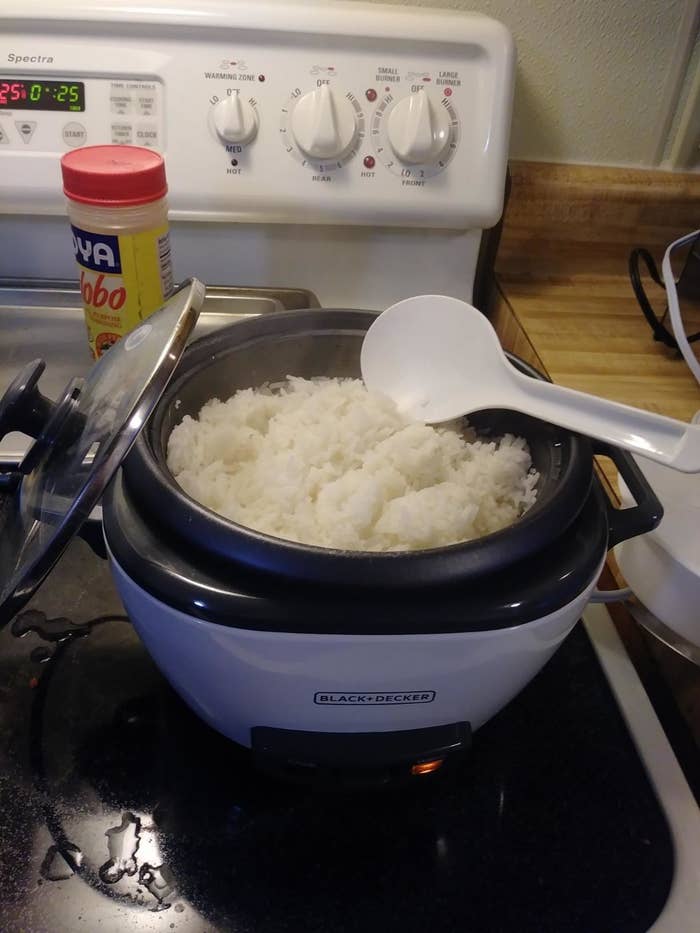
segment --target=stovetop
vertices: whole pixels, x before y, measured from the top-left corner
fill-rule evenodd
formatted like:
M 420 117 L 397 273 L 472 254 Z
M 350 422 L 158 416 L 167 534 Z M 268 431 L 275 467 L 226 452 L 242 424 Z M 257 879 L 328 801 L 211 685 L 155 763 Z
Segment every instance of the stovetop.
M 203 724 L 184 706 L 155 667 L 123 613 L 105 564 L 77 539 L 27 609 L 0 636 L 0 928 L 6 933 L 110 933 L 124 929 L 240 933 L 290 931 L 421 931 L 434 926 L 446 930 L 591 933 L 647 931 L 664 907 L 674 875 L 674 849 L 668 825 L 583 627 L 579 626 L 541 673 L 504 711 L 475 734 L 471 758 L 456 772 L 420 778 L 408 786 L 334 792 L 280 783 L 253 770 L 245 752 Z

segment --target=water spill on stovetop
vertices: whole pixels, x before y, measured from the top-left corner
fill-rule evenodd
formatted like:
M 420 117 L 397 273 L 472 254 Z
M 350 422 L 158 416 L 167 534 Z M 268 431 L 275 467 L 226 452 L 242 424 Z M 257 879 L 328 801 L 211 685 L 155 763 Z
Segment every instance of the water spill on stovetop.
M 130 812 L 124 812 L 119 825 L 113 826 L 105 831 L 109 859 L 100 866 L 96 877 L 93 869 L 81 850 L 71 842 L 50 845 L 40 867 L 39 885 L 45 880 L 54 882 L 67 881 L 75 875 L 80 875 L 83 881 L 92 886 L 109 885 L 109 895 L 119 901 L 140 906 L 148 906 L 151 911 L 158 912 L 169 909 L 172 905 L 168 899 L 176 892 L 176 880 L 173 873 L 166 864 L 155 865 L 145 861 L 139 866 L 138 855 L 144 833 L 153 832 L 153 827 L 144 827 L 140 818 Z M 121 881 L 129 882 L 130 877 L 135 879 L 125 886 L 111 890 Z M 155 900 L 155 905 L 144 896 L 144 888 Z M 177 905 L 181 913 L 184 907 Z
M 14 637 L 23 638 L 33 632 L 37 634 L 43 641 L 50 643 L 62 643 L 70 639 L 80 638 L 89 634 L 94 627 L 112 621 L 128 621 L 128 617 L 121 615 L 113 615 L 96 617 L 85 622 L 79 623 L 63 616 L 52 618 L 48 618 L 45 613 L 35 609 L 31 609 L 19 614 L 12 623 L 11 630 Z
M 151 894 L 157 899 L 158 903 L 154 910 L 163 910 L 169 908 L 171 905 L 165 902 L 165 898 L 172 894 L 175 889 L 175 877 L 169 868 L 163 864 L 159 866 L 152 866 L 145 862 L 141 867 L 139 873 L 139 882 L 144 885 Z
M 36 610 L 28 610 L 18 615 L 12 624 L 11 630 L 13 635 L 19 638 L 24 638 L 32 632 L 36 633 L 42 640 L 51 643 L 60 643 L 71 638 L 82 637 L 88 634 L 94 624 L 94 620 L 80 625 L 65 617 L 60 617 L 49 619 L 43 612 Z
M 130 811 L 123 814 L 121 824 L 107 830 L 105 834 L 108 840 L 108 850 L 110 858 L 99 868 L 99 877 L 105 884 L 113 884 L 121 880 L 125 875 L 132 876 L 136 874 L 138 867 L 135 856 L 140 844 L 141 834 L 141 820 Z

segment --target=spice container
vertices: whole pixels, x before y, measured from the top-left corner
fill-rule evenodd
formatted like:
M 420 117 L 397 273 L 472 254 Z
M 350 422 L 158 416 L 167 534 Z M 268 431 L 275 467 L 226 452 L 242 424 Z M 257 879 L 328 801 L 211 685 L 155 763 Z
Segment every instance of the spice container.
M 167 213 L 165 166 L 162 157 L 152 150 L 140 147 L 105 145 L 77 149 L 64 155 L 61 161 L 64 191 L 68 199 L 68 211 L 73 237 L 73 246 L 80 275 L 80 285 L 90 348 L 94 357 L 98 358 L 120 338 L 161 307 L 173 289 L 173 285 Z

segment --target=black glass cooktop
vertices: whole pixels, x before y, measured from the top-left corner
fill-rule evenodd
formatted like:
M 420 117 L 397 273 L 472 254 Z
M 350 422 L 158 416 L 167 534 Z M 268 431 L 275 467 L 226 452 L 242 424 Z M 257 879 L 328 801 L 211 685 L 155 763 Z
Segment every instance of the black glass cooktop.
M 3 933 L 110 933 L 124 930 L 211 933 L 336 933 L 444 930 L 477 933 L 643 933 L 664 908 L 674 870 L 669 829 L 581 626 L 543 671 L 507 709 L 475 734 L 470 758 L 459 770 L 399 787 L 331 792 L 281 783 L 252 771 L 246 754 L 195 718 L 165 683 L 123 615 L 105 565 L 76 540 L 30 606 L 0 637 L 0 924 Z

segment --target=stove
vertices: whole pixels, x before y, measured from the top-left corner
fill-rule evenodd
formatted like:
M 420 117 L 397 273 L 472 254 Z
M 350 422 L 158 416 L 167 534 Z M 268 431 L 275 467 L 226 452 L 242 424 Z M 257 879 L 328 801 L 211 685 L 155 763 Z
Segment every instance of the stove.
M 691 930 L 697 914 L 700 843 L 696 805 L 604 608 L 595 606 L 537 678 L 500 715 L 475 733 L 470 758 L 449 773 L 422 776 L 406 786 L 316 787 L 290 784 L 255 771 L 248 752 L 206 727 L 174 694 L 135 635 L 117 597 L 106 565 L 79 539 L 70 546 L 46 585 L 0 637 L 3 674 L 0 701 L 0 912 L 5 933 L 144 930 L 207 931 L 424 930 L 428 924 L 449 929 L 584 933 Z
M 208 283 L 266 286 L 289 285 L 314 290 L 323 306 L 382 309 L 401 298 L 423 293 L 446 293 L 471 300 L 483 230 L 497 224 L 502 212 L 516 58 L 511 36 L 501 24 L 482 16 L 343 2 L 196 2 L 191 9 L 162 0 L 122 7 L 72 0 L 11 0 L 0 16 L 0 159 L 0 276 L 52 279 L 75 278 L 75 264 L 61 184 L 60 156 L 74 146 L 124 142 L 155 147 L 165 155 L 174 274 L 179 281 L 194 275 Z M 46 97 L 63 80 L 65 100 Z M 68 101 L 72 88 L 79 102 Z
M 125 616 L 106 564 L 80 539 L 73 541 L 41 590 L 0 636 L 0 929 L 5 933 L 70 933 L 134 929 L 185 933 L 425 929 L 576 933 L 692 930 L 700 913 L 700 821 L 698 807 L 605 609 L 596 605 L 538 676 L 501 714 L 474 733 L 471 753 L 460 765 L 397 786 L 294 785 L 256 771 L 247 753 L 194 718 L 155 667 Z M 500 24 L 479 15 L 342 2 L 199 2 L 189 7 L 159 0 L 119 7 L 76 0 L 15 0 L 0 15 L 0 279 L 0 391 L 30 359 L 47 359 L 41 390 L 54 397 L 89 365 L 60 180 L 59 155 L 76 145 L 127 142 L 153 146 L 166 156 L 175 278 L 198 276 L 209 284 L 202 326 L 210 329 L 237 317 L 316 305 L 380 310 L 411 294 L 442 293 L 477 302 L 503 204 L 515 61 L 512 38 Z M 13 435 L 0 448 L 0 469 L 22 458 L 28 440 Z

